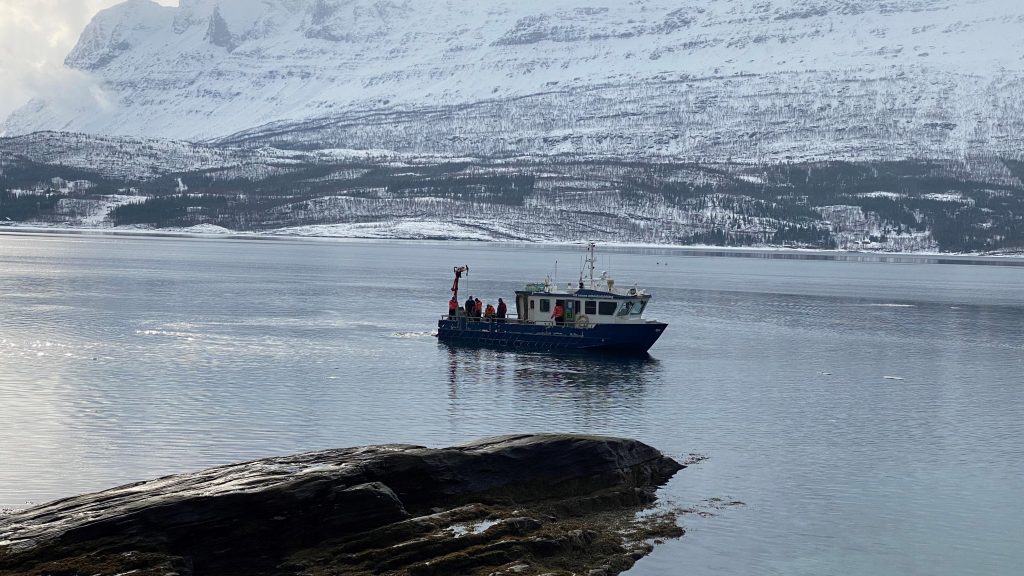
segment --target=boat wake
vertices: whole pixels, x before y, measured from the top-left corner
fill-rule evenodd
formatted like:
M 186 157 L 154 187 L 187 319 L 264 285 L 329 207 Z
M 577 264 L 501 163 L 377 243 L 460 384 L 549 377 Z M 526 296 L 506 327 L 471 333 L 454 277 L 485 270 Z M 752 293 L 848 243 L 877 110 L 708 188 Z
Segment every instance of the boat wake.
M 393 336 L 397 338 L 408 339 L 433 338 L 437 335 L 437 331 L 404 331 L 394 333 Z

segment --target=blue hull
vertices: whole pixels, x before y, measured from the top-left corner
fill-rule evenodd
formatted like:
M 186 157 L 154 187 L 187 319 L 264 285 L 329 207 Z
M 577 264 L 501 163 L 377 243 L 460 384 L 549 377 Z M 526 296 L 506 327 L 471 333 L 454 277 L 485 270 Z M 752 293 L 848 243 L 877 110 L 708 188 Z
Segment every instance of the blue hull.
M 541 350 L 593 350 L 635 353 L 644 353 L 654 344 L 668 325 L 664 323 L 652 321 L 637 324 L 598 324 L 588 328 L 520 323 L 513 320 L 507 323 L 459 317 L 453 319 L 443 318 L 438 322 L 438 339 L 444 342 L 506 348 Z

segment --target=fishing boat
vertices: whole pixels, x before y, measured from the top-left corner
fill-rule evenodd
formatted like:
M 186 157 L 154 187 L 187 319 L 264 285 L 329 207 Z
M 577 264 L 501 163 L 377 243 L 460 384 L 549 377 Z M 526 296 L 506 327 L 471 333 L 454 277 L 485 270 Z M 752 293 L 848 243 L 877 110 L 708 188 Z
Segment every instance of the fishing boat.
M 462 307 L 457 307 L 439 320 L 437 337 L 443 342 L 505 348 L 544 350 L 588 350 L 645 353 L 652 347 L 667 327 L 666 323 L 642 318 L 652 297 L 647 291 L 635 287 L 621 288 L 605 271 L 595 278 L 595 245 L 590 242 L 578 284 L 558 286 L 549 277 L 542 282 L 529 284 L 515 292 L 516 317 L 477 317 Z M 455 279 L 452 286 L 453 299 L 458 303 L 459 284 L 463 274 L 468 274 L 469 266 L 454 267 Z

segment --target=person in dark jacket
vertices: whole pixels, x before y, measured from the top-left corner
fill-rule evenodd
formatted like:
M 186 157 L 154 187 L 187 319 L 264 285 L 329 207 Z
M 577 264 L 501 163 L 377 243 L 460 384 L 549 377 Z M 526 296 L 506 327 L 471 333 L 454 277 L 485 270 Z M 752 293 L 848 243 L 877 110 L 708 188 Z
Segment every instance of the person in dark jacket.
M 464 304 L 466 315 L 467 317 L 471 317 L 474 315 L 475 303 L 474 299 L 471 294 Z

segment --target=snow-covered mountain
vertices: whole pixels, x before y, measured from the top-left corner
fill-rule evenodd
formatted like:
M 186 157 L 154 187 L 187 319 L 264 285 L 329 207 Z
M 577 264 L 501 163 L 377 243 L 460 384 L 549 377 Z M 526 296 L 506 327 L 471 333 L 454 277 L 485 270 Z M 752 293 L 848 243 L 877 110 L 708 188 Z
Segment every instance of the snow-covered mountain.
M 36 99 L 12 115 L 1 128 L 10 135 L 50 129 L 89 133 L 273 145 L 279 148 L 381 148 L 416 154 L 636 156 L 748 161 L 829 158 L 963 157 L 980 153 L 1018 156 L 1024 142 L 1024 6 L 1019 0 L 447 0 L 182 0 L 180 7 L 163 7 L 147 0 L 130 0 L 97 15 L 65 62 L 96 79 L 95 99 L 68 107 L 65 102 Z

